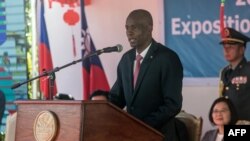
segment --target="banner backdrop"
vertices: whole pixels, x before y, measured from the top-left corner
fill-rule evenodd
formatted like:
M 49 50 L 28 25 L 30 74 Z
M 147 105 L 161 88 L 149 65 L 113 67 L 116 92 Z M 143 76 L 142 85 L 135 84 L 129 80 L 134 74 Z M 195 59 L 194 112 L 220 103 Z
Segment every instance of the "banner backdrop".
M 220 23 L 219 19 L 220 13 L 220 0 L 213 1 L 207 0 L 203 1 L 199 0 L 168 0 L 164 2 L 165 33 L 165 44 L 170 48 L 176 51 L 180 58 L 183 64 L 184 68 L 184 76 L 190 78 L 196 78 L 200 77 L 205 78 L 218 77 L 220 70 L 228 63 L 224 60 L 222 47 L 219 43 L 220 39 Z M 250 36 L 250 0 L 229 0 L 225 2 L 225 15 L 224 17 L 225 27 L 232 27 L 241 32 L 249 36 Z M 247 44 L 246 56 L 249 61 L 250 55 L 250 43 Z

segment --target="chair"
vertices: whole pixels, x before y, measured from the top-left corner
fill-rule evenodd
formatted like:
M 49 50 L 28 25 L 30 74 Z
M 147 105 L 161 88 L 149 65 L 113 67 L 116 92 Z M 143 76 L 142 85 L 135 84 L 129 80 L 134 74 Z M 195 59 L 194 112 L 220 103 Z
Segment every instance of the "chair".
M 250 125 L 250 121 L 246 120 L 238 120 L 236 123 L 236 125 Z
M 193 115 L 189 113 L 187 113 L 183 110 L 178 114 L 177 113 L 176 118 L 183 122 L 188 130 L 187 129 L 189 139 L 187 140 L 192 141 L 200 141 L 202 132 L 203 121 L 202 117 L 198 117 L 198 118 Z

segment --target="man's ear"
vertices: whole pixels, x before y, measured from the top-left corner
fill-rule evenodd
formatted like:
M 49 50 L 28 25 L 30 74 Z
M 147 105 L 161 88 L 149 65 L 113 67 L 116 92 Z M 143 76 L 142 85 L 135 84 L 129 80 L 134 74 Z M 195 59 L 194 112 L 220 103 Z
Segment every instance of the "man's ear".
M 246 48 L 243 44 L 239 47 L 241 47 L 241 49 L 243 52 L 244 53 L 246 49 Z
M 240 50 L 243 56 L 245 54 L 246 46 L 245 48 L 242 44 L 242 46 L 240 46 Z

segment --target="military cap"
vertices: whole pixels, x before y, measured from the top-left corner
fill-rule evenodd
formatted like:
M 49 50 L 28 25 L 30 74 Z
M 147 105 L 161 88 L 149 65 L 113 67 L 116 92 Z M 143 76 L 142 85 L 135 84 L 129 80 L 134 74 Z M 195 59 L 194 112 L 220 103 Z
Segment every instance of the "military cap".
M 245 45 L 246 45 L 247 42 L 250 41 L 250 38 L 239 32 L 232 28 L 227 27 L 222 31 L 224 32 L 224 36 L 221 41 L 220 44 L 222 44 L 226 42 L 233 43 L 241 43 Z

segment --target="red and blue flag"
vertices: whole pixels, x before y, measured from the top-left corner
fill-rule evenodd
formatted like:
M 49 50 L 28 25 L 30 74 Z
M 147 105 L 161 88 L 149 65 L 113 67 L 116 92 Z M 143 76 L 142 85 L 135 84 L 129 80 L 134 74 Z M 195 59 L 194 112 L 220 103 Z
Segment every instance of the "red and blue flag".
M 104 70 L 100 60 L 98 56 L 96 55 L 86 59 L 82 62 L 83 70 L 82 68 L 83 74 L 84 92 L 83 99 L 85 100 L 89 99 L 89 97 L 94 91 L 98 90 L 109 91 L 110 89 Z M 94 44 L 91 38 L 90 34 L 88 30 L 87 22 L 85 14 L 84 5 L 84 0 L 81 0 L 81 23 L 82 29 L 81 33 L 82 39 L 82 48 L 83 46 L 82 53 L 82 57 L 86 57 L 89 53 L 96 51 L 95 45 Z
M 39 73 L 41 74 L 45 71 L 49 71 L 53 69 L 53 66 L 51 53 L 49 44 L 49 40 L 48 37 L 46 24 L 44 14 L 45 13 L 43 0 L 41 0 L 41 4 L 40 19 L 40 35 L 39 52 Z M 41 78 L 40 79 L 40 90 L 41 92 L 47 100 L 49 97 L 49 81 L 48 77 L 43 77 Z M 56 95 L 57 92 L 56 85 L 54 85 L 53 95 Z

